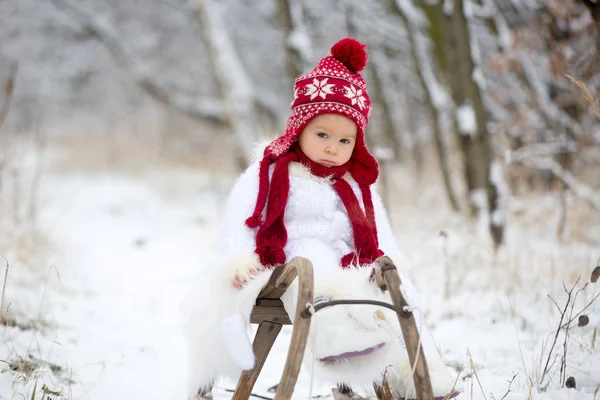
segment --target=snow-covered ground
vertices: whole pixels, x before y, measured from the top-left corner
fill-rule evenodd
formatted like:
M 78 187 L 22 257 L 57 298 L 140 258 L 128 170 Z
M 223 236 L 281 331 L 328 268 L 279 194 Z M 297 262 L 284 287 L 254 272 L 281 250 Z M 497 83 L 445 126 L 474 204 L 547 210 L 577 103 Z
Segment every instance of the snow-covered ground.
M 187 168 L 167 162 L 150 162 L 142 168 L 82 168 L 83 155 L 48 149 L 44 152 L 44 168 L 37 186 L 37 224 L 45 246 L 23 252 L 1 240 L 3 255 L 10 264 L 3 305 L 9 307 L 18 326 L 0 326 L 0 360 L 4 360 L 0 375 L 0 399 L 31 399 L 34 389 L 41 400 L 42 386 L 61 395 L 48 394 L 51 399 L 139 399 L 184 400 L 187 358 L 183 335 L 181 302 L 192 277 L 205 267 L 205 255 L 212 249 L 223 199 L 236 176 L 200 168 Z M 413 261 L 412 278 L 423 294 L 425 314 L 451 372 L 459 376 L 457 384 L 462 399 L 600 399 L 600 351 L 600 341 L 594 333 L 600 328 L 600 301 L 584 311 L 591 322 L 583 328 L 571 323 L 565 375 L 575 377 L 577 389 L 560 389 L 559 377 L 564 345 L 562 333 L 558 338 L 552 354 L 548 356 L 554 337 L 567 296 L 562 283 L 570 290 L 581 274 L 578 286 L 582 288 L 600 257 L 600 216 L 576 199 L 568 198 L 567 233 L 562 243 L 556 239 L 560 200 L 558 195 L 530 195 L 509 201 L 507 244 L 495 257 L 480 225 L 466 223 L 464 218 L 448 212 L 441 187 L 429 178 L 420 183 L 401 167 L 394 172 L 393 221 L 399 244 Z M 285 328 L 253 392 L 273 398 L 266 389 L 278 382 L 290 332 Z M 593 284 L 578 294 L 572 316 L 577 314 L 600 290 Z M 307 398 L 309 391 L 310 375 L 303 370 L 294 397 Z M 221 382 L 215 390 L 217 399 L 230 399 L 234 382 Z M 541 374 L 548 359 L 549 371 L 539 392 Z M 313 395 L 329 395 L 328 388 L 314 387 Z M 0 235 L 7 236 L 7 227 L 0 222 Z

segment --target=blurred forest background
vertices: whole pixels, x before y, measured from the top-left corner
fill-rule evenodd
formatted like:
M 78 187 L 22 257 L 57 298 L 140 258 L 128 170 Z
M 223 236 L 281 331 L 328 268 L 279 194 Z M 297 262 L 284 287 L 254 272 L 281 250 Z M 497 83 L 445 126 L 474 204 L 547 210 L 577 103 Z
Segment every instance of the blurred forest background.
M 0 372 L 0 398 L 12 389 L 14 398 L 32 398 L 38 376 L 63 378 L 63 388 L 80 392 L 71 398 L 177 398 L 183 379 L 172 367 L 185 365 L 184 340 L 178 332 L 182 316 L 177 312 L 184 285 L 202 268 L 210 268 L 205 255 L 213 251 L 222 203 L 236 177 L 255 156 L 259 142 L 282 133 L 290 111 L 293 79 L 313 68 L 337 40 L 350 35 L 368 44 L 369 62 L 364 74 L 374 108 L 367 134 L 368 145 L 382 165 L 378 189 L 386 202 L 399 244 L 413 262 L 415 283 L 425 294 L 424 314 L 432 322 L 443 357 L 473 390 L 474 362 L 465 363 L 465 347 L 489 373 L 484 387 L 504 399 L 525 359 L 533 365 L 515 380 L 515 398 L 531 398 L 532 386 L 541 392 L 565 386 L 570 373 L 586 393 L 598 392 L 598 309 L 590 307 L 596 299 L 600 266 L 596 267 L 600 253 L 600 0 L 0 0 L 0 264 L 4 280 L 0 305 L 0 360 L 8 363 Z M 265 385 L 276 384 L 280 372 L 274 372 Z
M 92 164 L 97 152 L 110 160 L 133 159 L 150 153 L 223 171 L 241 170 L 249 161 L 259 137 L 279 135 L 289 114 L 293 79 L 311 69 L 337 39 L 351 35 L 368 44 L 370 59 L 365 75 L 375 107 L 367 137 L 385 171 L 380 182 L 389 208 L 394 201 L 385 193 L 394 177 L 394 165 L 408 166 L 418 178 L 426 170 L 434 171 L 450 208 L 468 216 L 489 215 L 489 233 L 496 247 L 503 243 L 507 194 L 540 191 L 570 192 L 597 212 L 600 208 L 600 107 L 595 99 L 600 82 L 600 5 L 598 0 L 373 0 L 369 1 L 267 0 L 253 2 L 234 0 L 47 0 L 0 0 L 0 81 L 4 87 L 0 99 L 0 173 L 9 176 L 10 140 L 28 138 L 40 143 L 68 143 L 82 148 L 71 155 Z

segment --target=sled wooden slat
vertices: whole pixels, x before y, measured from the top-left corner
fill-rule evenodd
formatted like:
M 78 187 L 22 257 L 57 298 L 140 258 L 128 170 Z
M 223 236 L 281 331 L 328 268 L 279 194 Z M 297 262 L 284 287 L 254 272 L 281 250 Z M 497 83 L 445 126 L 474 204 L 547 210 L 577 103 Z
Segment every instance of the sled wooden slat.
M 255 324 L 259 324 L 266 321 L 277 323 L 284 325 L 291 325 L 291 321 L 280 300 L 277 299 L 279 305 L 276 304 L 264 305 L 263 301 L 258 300 L 257 305 L 253 309 L 250 318 L 250 322 Z M 268 299 L 269 301 L 272 299 Z
M 248 399 L 265 361 L 279 333 L 282 328 L 281 324 L 269 322 L 265 321 L 265 322 L 260 323 L 253 344 L 253 351 L 256 357 L 254 369 L 242 372 L 239 380 L 232 400 L 237 400 Z
M 269 280 L 259 294 L 251 314 L 251 322 L 260 324 L 253 342 L 253 348 L 256 359 L 254 370 L 244 371 L 241 376 L 232 400 L 244 400 L 248 399 L 269 352 L 282 326 L 292 324 L 279 297 L 286 291 L 294 279 L 298 278 L 298 297 L 291 340 L 286 361 L 281 380 L 274 398 L 276 400 L 287 400 L 291 399 L 298 377 L 307 342 L 311 318 L 304 318 L 300 315 L 308 303 L 312 304 L 314 299 L 314 279 L 312 265 L 308 259 L 297 257 L 285 265 L 275 268 Z
M 269 280 L 258 295 L 258 300 L 265 299 L 279 299 L 286 290 L 287 286 L 284 288 L 280 288 L 276 286 L 276 282 L 279 276 L 282 272 L 285 266 L 279 266 L 274 269 Z
M 418 400 L 430 400 L 434 398 L 428 367 L 422 346 L 419 348 L 419 344 L 420 339 L 415 320 L 412 312 L 401 313 L 397 312 L 398 318 L 411 365 L 414 365 L 417 354 L 417 349 L 419 349 L 417 361 L 413 378 L 416 392 Z M 391 259 L 387 255 L 377 259 L 386 287 L 390 294 L 393 304 L 403 309 L 408 304 L 400 289 L 402 283 L 398 272 Z
M 304 318 L 300 315 L 308 303 L 312 304 L 314 300 L 314 279 L 312 263 L 305 258 L 295 257 L 286 266 L 276 280 L 276 287 L 283 289 L 287 289 L 293 280 L 298 276 L 298 297 L 293 326 L 292 335 L 285 366 L 282 374 L 282 378 L 278 387 L 274 400 L 286 400 L 291 399 L 299 373 L 306 346 L 312 318 Z

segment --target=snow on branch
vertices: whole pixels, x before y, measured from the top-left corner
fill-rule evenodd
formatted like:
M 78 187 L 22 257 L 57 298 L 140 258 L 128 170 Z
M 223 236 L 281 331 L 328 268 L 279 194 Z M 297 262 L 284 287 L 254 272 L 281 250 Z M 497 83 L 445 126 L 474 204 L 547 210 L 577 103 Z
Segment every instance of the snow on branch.
M 304 23 L 302 4 L 299 2 L 293 0 L 289 2 L 292 30 L 287 39 L 289 44 L 297 53 L 300 57 L 302 64 L 302 71 L 307 66 L 312 56 L 312 45 L 310 35 Z
M 545 169 L 549 170 L 557 177 L 566 184 L 568 185 L 568 187 L 576 196 L 585 201 L 597 210 L 600 211 L 600 193 L 581 183 L 568 171 L 563 168 L 558 162 L 550 158 L 540 158 L 532 157 L 523 159 L 521 164 L 538 169 Z
M 520 54 L 520 59 L 523 70 L 527 80 L 534 93 L 538 107 L 545 116 L 552 121 L 556 122 L 565 127 L 571 128 L 576 135 L 580 137 L 582 130 L 580 125 L 559 108 L 550 98 L 545 88 L 544 84 L 539 77 L 529 57 L 525 54 Z
M 228 34 L 227 27 L 223 18 L 220 4 L 211 0 L 196 0 L 191 3 L 197 19 L 203 30 L 203 37 L 208 49 L 208 55 L 213 66 L 217 82 L 230 116 L 229 123 L 237 138 L 238 144 L 243 152 L 247 162 L 252 159 L 255 143 L 258 139 L 256 131 L 256 122 L 253 108 L 255 99 L 253 85 L 238 55 L 233 42 Z
M 221 101 L 216 98 L 198 98 L 182 93 L 176 93 L 165 88 L 150 75 L 149 71 L 127 52 L 122 43 L 121 37 L 108 18 L 96 15 L 67 0 L 51 0 L 54 4 L 58 8 L 74 17 L 82 26 L 87 31 L 108 49 L 117 64 L 125 70 L 133 77 L 134 83 L 146 93 L 159 102 L 182 112 L 196 119 L 212 119 L 223 123 L 226 119 L 225 109 Z
M 492 18 L 497 11 L 494 3 L 488 0 L 489 1 L 484 1 L 482 5 L 476 4 L 471 4 L 471 12 L 473 17 L 484 19 Z
M 496 199 L 497 205 L 491 212 L 490 219 L 491 224 L 498 227 L 506 226 L 506 211 L 508 207 L 508 200 L 509 192 L 508 185 L 504 178 L 502 164 L 496 160 L 491 163 L 490 170 L 489 181 L 496 189 L 498 194 Z
M 402 15 L 405 20 L 407 30 L 413 47 L 417 73 L 422 75 L 422 81 L 424 88 L 428 93 L 435 108 L 439 112 L 447 110 L 451 103 L 450 98 L 446 92 L 439 83 L 433 69 L 429 49 L 429 39 L 423 34 L 421 30 L 426 28 L 427 24 L 427 20 L 420 10 L 416 9 L 408 0 L 394 0 Z
M 506 150 L 504 156 L 507 163 L 515 162 L 518 163 L 522 163 L 533 156 L 534 157 L 550 157 L 565 153 L 575 153 L 578 149 L 578 145 L 576 141 L 570 140 L 563 134 L 556 139 L 545 143 L 538 143 L 526 146 L 524 146 L 514 150 Z
M 408 0 L 394 0 L 396 5 L 401 11 L 406 18 L 408 23 L 411 27 L 420 28 L 424 28 L 427 24 L 427 20 L 418 9 L 414 7 L 412 1 Z

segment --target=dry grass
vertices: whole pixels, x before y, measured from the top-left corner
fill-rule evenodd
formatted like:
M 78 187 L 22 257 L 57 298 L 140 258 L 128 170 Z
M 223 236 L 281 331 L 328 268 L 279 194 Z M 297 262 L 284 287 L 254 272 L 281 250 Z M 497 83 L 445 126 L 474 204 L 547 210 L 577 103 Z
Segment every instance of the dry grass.
M 580 88 L 583 93 L 584 98 L 588 104 L 592 107 L 594 114 L 600 119 L 600 104 L 596 98 L 592 94 L 586 84 L 567 74 L 566 77 L 573 83 Z
M 161 169 L 197 169 L 217 171 L 223 173 L 233 173 L 236 169 L 235 163 L 230 151 L 232 138 L 226 134 L 214 134 L 200 131 L 183 133 L 172 132 L 168 137 L 152 134 L 134 134 L 126 132 L 88 132 L 51 139 L 48 145 L 53 154 L 51 166 L 56 171 L 117 171 L 136 174 Z
M 43 400 L 66 400 L 70 398 L 70 394 L 64 394 L 63 391 L 70 392 L 70 387 L 74 382 L 71 376 L 71 372 L 65 367 L 48 360 L 51 351 L 46 355 L 42 354 L 47 350 L 40 342 L 40 336 L 46 336 L 54 329 L 44 318 L 43 311 L 44 296 L 42 296 L 37 317 L 26 321 L 19 321 L 9 312 L 9 305 L 2 304 L 1 314 L 2 318 L 0 325 L 3 325 L 2 338 L 8 352 L 4 352 L 6 359 L 0 359 L 6 366 L 0 373 L 9 373 L 13 382 L 13 396 L 21 396 L 27 399 L 36 399 L 41 393 Z M 23 340 L 12 341 L 22 335 L 30 335 L 29 346 L 22 347 Z M 7 285 L 8 273 L 5 273 L 2 296 L 3 300 Z M 48 278 L 44 287 L 44 295 L 48 284 Z M 17 342 L 22 344 L 18 347 Z

